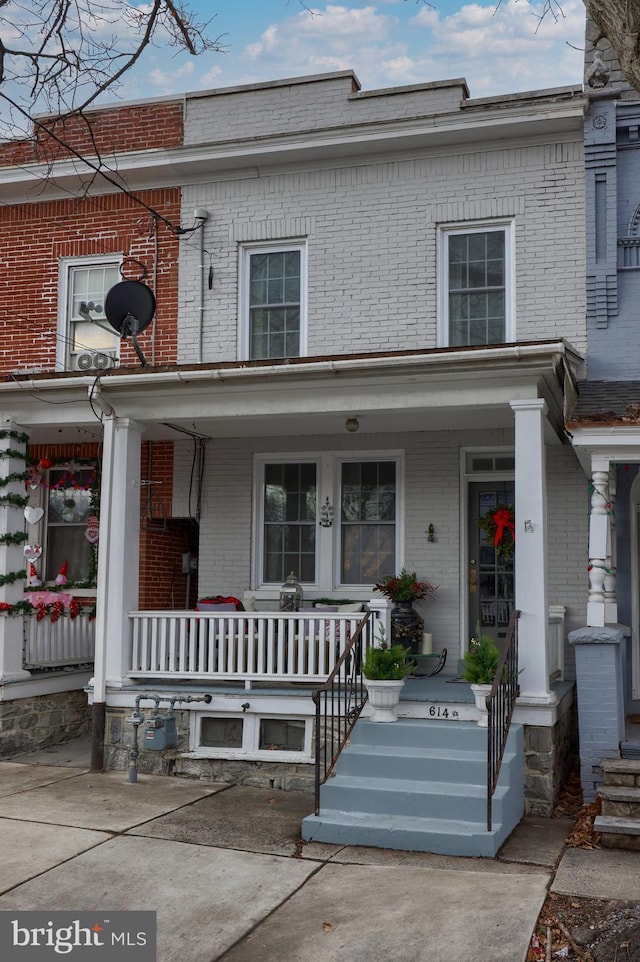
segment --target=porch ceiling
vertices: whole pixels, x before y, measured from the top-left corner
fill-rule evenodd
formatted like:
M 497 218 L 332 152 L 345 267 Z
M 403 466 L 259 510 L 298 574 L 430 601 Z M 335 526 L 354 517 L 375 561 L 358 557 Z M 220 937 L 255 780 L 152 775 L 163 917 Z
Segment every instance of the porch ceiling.
M 105 372 L 98 378 L 84 375 L 43 375 L 0 383 L 2 410 L 29 431 L 33 443 L 78 442 L 102 437 L 101 418 L 107 413 L 136 420 L 144 426 L 144 437 L 152 440 L 175 439 L 187 433 L 210 438 L 346 434 L 345 418 L 358 417 L 360 434 L 513 427 L 512 400 L 542 396 L 547 401 L 550 423 L 557 435 L 562 435 L 562 372 L 565 366 L 575 368 L 580 359 L 563 341 L 475 349 L 323 358 L 302 358 L 288 363 L 205 365 L 172 368 L 118 369 Z

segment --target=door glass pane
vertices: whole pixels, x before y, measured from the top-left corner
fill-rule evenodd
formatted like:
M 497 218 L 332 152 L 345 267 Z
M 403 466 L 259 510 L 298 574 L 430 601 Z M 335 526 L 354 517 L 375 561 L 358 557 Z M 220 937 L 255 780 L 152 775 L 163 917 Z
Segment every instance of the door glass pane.
M 506 637 L 506 631 L 515 602 L 514 590 L 513 560 L 500 557 L 492 540 L 483 529 L 478 526 L 478 519 L 502 505 L 512 505 L 514 498 L 513 481 L 505 482 L 476 482 L 470 485 L 470 556 L 471 562 L 469 604 L 471 637 L 476 631 L 478 626 L 497 640 Z

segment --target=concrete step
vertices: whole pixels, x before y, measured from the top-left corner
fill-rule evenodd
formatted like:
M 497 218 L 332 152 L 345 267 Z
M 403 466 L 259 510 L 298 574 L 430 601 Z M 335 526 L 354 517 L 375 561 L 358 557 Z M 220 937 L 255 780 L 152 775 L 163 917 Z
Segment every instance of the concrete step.
M 603 759 L 601 763 L 604 785 L 617 785 L 630 787 L 635 786 L 640 786 L 640 760 L 628 758 L 617 758 L 613 759 Z
M 352 733 L 350 741 L 352 745 L 365 744 L 369 745 L 415 747 L 421 748 L 432 747 L 468 750 L 476 750 L 486 753 L 487 737 L 487 730 L 479 727 L 474 721 L 447 721 L 413 718 L 399 718 L 396 722 L 389 724 L 371 722 L 360 718 Z
M 487 832 L 485 822 L 422 818 L 389 814 L 335 811 L 322 813 L 318 816 L 308 816 L 303 823 L 303 838 L 309 841 L 324 842 L 335 844 L 387 848 L 400 851 L 428 852 L 458 856 L 494 858 L 513 829 L 499 823 L 493 823 L 492 832 Z
M 328 810 L 357 811 L 378 814 L 390 813 L 418 817 L 481 822 L 486 816 L 486 784 L 458 783 L 411 779 L 351 776 L 339 774 L 325 782 L 321 796 L 321 812 Z M 499 785 L 494 795 L 493 808 L 495 818 L 500 820 L 507 788 Z
M 631 819 L 640 819 L 640 786 L 606 785 L 600 785 L 597 792 L 602 804 L 602 815 Z
M 356 725 L 348 746 L 338 760 L 334 775 L 321 787 L 319 816 L 310 816 L 303 821 L 302 834 L 303 839 L 351 845 L 360 845 L 458 855 L 493 857 L 521 819 L 524 811 L 524 750 L 522 725 L 512 726 L 492 807 L 492 831 L 486 829 L 487 797 L 487 731 L 472 723 L 453 721 L 443 723 L 424 719 L 402 719 L 391 724 L 372 723 L 361 719 Z
M 344 774 L 366 776 L 374 776 L 384 771 L 387 777 L 426 779 L 456 782 L 470 781 L 481 783 L 486 779 L 486 751 L 432 747 L 391 746 L 352 744 L 343 756 L 344 760 L 340 770 Z M 507 754 L 506 758 L 514 756 Z
M 594 821 L 594 830 L 601 834 L 601 843 L 604 848 L 611 848 L 635 851 L 640 851 L 640 819 L 626 818 L 604 815 L 598 815 Z

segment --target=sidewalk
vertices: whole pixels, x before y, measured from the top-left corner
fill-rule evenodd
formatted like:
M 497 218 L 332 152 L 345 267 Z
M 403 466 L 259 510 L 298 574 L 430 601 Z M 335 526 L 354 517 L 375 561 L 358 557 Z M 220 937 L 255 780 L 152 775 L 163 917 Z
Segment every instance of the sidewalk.
M 587 897 L 640 900 L 640 860 L 635 853 L 563 849 L 573 821 L 526 818 L 493 861 L 299 842 L 300 821 L 314 806 L 310 795 L 143 775 L 132 785 L 124 772 L 89 773 L 87 743 L 82 741 L 0 764 L 0 909 L 153 910 L 157 912 L 159 962 L 338 962 L 375 958 L 392 962 L 467 962 L 479 957 L 498 962 L 524 962 L 529 941 L 548 890 Z

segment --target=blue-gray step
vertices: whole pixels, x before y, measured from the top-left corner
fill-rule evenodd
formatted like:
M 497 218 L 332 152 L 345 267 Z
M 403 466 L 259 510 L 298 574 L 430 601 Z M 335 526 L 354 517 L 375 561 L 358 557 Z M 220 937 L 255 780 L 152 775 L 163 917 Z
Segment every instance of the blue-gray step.
M 409 851 L 422 851 L 461 856 L 494 857 L 524 815 L 524 754 L 522 725 L 512 725 L 493 802 L 491 833 L 486 830 L 486 808 L 487 731 L 472 722 L 402 719 L 390 724 L 370 722 L 361 718 L 355 726 L 350 743 L 339 758 L 334 775 L 320 789 L 320 815 L 305 817 L 302 827 L 302 839 L 345 845 L 369 846 Z

